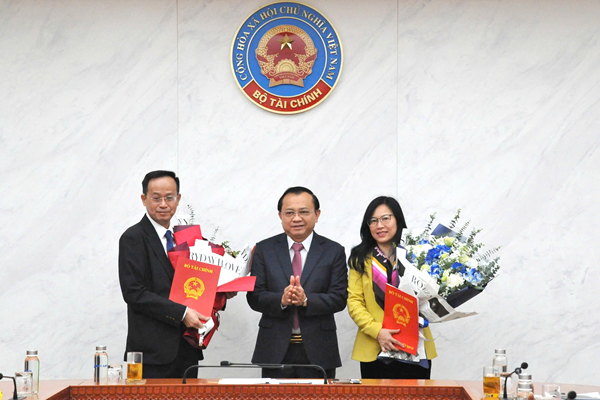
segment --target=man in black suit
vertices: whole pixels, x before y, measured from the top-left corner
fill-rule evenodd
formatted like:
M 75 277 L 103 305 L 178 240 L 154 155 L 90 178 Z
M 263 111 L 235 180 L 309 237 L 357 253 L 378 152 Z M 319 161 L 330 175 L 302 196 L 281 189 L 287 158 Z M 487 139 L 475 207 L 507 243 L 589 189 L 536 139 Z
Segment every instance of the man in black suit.
M 329 378 L 335 378 L 335 368 L 341 366 L 334 314 L 345 309 L 347 297 L 347 272 L 344 248 L 339 244 L 317 234 L 313 229 L 320 215 L 318 198 L 308 189 L 303 187 L 293 187 L 286 190 L 278 202 L 278 212 L 285 232 L 257 243 L 254 252 L 251 273 L 257 277 L 254 291 L 247 294 L 248 303 L 252 309 L 263 314 L 259 324 L 259 331 L 255 349 L 252 359 L 252 363 L 315 364 L 325 369 Z M 322 376 L 318 370 L 296 367 L 289 371 L 263 368 L 263 377 L 282 378 L 317 378 Z
M 141 198 L 147 212 L 140 222 L 129 228 L 121 237 L 119 243 L 119 276 L 122 293 L 127 306 L 128 320 L 128 332 L 125 352 L 136 351 L 143 352 L 143 378 L 181 378 L 186 368 L 197 363 L 202 357 L 201 351 L 191 346 L 183 337 L 185 327 L 201 328 L 208 318 L 191 309 L 168 299 L 174 274 L 174 269 L 167 255 L 167 249 L 173 246 L 171 219 L 175 213 L 181 197 L 179 190 L 179 179 L 172 171 L 154 171 L 147 174 L 142 183 L 143 194 Z

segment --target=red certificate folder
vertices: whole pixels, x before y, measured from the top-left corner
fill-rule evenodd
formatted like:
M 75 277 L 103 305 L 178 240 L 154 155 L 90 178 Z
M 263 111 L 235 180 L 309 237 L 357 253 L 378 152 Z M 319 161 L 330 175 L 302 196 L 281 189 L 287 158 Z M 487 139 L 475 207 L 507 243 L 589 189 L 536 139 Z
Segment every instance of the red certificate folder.
M 205 316 L 210 316 L 212 312 L 215 299 L 218 280 L 221 268 L 216 265 L 208 264 L 188 259 L 189 258 L 179 257 L 176 266 L 169 299 L 192 308 Z
M 256 276 L 244 276 L 223 284 L 217 287 L 217 292 L 249 292 L 253 291 L 255 286 Z
M 179 244 L 187 242 L 190 247 L 194 247 L 196 239 L 201 240 L 203 239 L 200 226 L 198 225 L 180 225 L 173 227 L 175 242 Z
M 395 330 L 400 328 L 400 332 L 392 336 L 407 346 L 404 348 L 397 346 L 398 350 L 401 350 L 416 356 L 419 338 L 418 323 L 418 302 L 416 297 L 408 294 L 388 284 L 386 285 L 384 317 L 383 322 L 383 328 Z

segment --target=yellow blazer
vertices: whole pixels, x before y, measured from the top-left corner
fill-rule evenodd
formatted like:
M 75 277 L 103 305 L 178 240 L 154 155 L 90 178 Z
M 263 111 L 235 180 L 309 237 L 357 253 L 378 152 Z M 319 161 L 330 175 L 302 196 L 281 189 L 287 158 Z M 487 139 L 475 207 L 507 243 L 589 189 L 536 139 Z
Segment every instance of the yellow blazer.
M 381 350 L 377 338 L 378 334 L 382 327 L 384 312 L 376 301 L 373 289 L 372 272 L 371 264 L 369 258 L 369 263 L 365 263 L 365 273 L 361 274 L 352 268 L 349 269 L 348 292 L 348 298 L 347 303 L 350 316 L 358 326 L 358 330 L 353 349 L 352 355 L 352 359 L 363 362 L 371 362 L 376 360 L 377 356 Z M 425 347 L 427 359 L 434 359 L 437 355 L 435 345 L 429 328 L 424 328 L 423 331 L 425 337 L 432 340 L 425 342 Z

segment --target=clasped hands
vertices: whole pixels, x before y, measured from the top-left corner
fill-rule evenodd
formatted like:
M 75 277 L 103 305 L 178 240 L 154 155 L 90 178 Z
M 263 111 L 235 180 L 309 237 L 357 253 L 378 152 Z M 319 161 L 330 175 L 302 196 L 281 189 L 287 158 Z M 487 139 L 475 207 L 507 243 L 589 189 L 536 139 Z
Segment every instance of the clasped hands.
M 396 339 L 392 335 L 399 333 L 401 329 L 392 330 L 383 328 L 379 331 L 377 339 L 383 352 L 395 351 L 399 351 L 394 345 L 404 348 L 407 346 Z
M 300 283 L 300 276 L 290 276 L 290 285 L 285 288 L 282 297 L 281 302 L 282 306 L 287 306 L 292 305 L 299 306 L 303 306 L 306 300 L 306 295 Z

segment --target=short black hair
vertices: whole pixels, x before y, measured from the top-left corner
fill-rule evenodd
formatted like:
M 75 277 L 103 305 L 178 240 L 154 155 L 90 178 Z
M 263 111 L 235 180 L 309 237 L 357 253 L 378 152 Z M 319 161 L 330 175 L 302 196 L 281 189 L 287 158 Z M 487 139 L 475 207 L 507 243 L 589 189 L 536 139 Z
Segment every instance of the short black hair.
M 179 179 L 174 172 L 170 171 L 160 170 L 156 170 L 146 174 L 142 182 L 143 195 L 147 195 L 148 191 L 148 185 L 151 180 L 163 177 L 170 177 L 174 179 L 176 183 L 177 190 L 177 194 L 179 194 L 180 187 L 180 183 Z
M 280 198 L 278 202 L 277 207 L 278 211 L 281 212 L 283 203 L 283 200 L 286 195 L 291 194 L 299 195 L 303 193 L 309 193 L 312 197 L 314 206 L 314 210 L 317 211 L 320 209 L 320 204 L 318 199 L 311 190 L 305 187 L 299 186 L 294 186 L 296 187 L 291 187 L 286 190 Z

